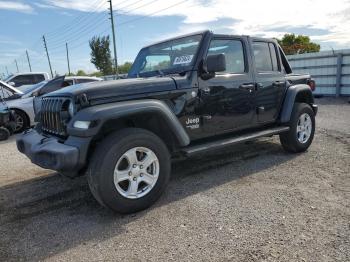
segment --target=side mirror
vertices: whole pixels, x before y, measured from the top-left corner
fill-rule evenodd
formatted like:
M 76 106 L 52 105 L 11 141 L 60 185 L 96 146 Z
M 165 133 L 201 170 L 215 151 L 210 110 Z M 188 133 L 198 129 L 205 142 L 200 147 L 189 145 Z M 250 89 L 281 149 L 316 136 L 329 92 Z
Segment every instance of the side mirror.
M 216 55 L 209 55 L 203 62 L 203 68 L 205 72 L 210 73 L 222 72 L 226 70 L 226 62 L 225 55 L 223 54 L 218 54 Z
M 207 80 L 212 78 L 215 77 L 215 73 L 217 72 L 221 72 L 226 70 L 226 62 L 225 55 L 223 54 L 219 54 L 215 55 L 210 55 L 205 59 L 203 59 L 202 64 L 202 70 L 201 77 L 203 80 Z
M 13 86 L 15 86 L 15 83 L 13 82 L 8 82 L 8 85 Z
M 40 95 L 39 91 L 34 91 L 31 96 L 34 97 L 38 97 Z

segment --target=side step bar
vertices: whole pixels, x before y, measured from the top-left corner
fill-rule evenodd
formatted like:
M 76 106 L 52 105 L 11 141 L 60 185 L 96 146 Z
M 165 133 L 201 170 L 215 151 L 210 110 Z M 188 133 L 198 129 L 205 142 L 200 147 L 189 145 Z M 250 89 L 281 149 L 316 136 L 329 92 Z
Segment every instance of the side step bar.
M 226 138 L 221 140 L 209 142 L 202 144 L 191 146 L 186 147 L 182 149 L 182 152 L 184 152 L 186 156 L 191 156 L 205 151 L 219 149 L 228 146 L 248 141 L 254 140 L 258 138 L 274 135 L 289 131 L 290 128 L 286 126 L 281 126 L 283 127 L 276 127 L 264 130 L 233 137 L 229 138 Z

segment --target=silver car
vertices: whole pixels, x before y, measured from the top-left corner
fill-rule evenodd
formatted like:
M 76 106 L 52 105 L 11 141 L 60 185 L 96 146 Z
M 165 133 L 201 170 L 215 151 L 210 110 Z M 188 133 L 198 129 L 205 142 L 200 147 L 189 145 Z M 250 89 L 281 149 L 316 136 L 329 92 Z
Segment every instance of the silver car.
M 17 89 L 6 84 L 7 83 L 1 82 L 1 83 L 5 88 L 9 92 L 4 97 L 7 103 L 9 108 L 15 112 L 16 122 L 16 128 L 15 132 L 21 132 L 30 127 L 34 125 L 34 117 L 35 115 L 33 105 L 33 99 L 39 100 L 41 101 L 40 97 L 45 94 L 52 92 L 67 86 L 90 82 L 98 81 L 102 81 L 102 78 L 79 76 L 63 76 L 55 78 L 49 81 L 44 81 L 32 86 L 21 87 L 22 90 Z

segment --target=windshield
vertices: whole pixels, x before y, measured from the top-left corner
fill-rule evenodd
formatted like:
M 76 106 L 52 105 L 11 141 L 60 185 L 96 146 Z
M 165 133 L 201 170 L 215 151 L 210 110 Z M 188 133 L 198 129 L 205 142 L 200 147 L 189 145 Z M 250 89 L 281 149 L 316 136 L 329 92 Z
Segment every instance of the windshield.
M 157 75 L 161 75 L 189 70 L 191 71 L 195 58 L 202 36 L 203 35 L 194 35 L 164 42 L 147 47 L 142 49 L 137 56 L 127 77 L 148 77 Z
M 5 79 L 2 80 L 5 82 L 7 82 L 9 79 L 13 77 L 13 74 L 8 75 Z

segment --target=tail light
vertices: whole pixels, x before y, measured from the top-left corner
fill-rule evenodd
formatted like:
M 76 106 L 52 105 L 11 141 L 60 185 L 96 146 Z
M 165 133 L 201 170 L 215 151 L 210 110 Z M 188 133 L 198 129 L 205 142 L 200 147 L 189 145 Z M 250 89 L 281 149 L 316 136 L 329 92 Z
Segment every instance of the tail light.
M 313 79 L 309 79 L 311 80 L 308 80 L 307 84 L 308 84 L 312 91 L 315 91 L 316 85 L 315 81 Z

